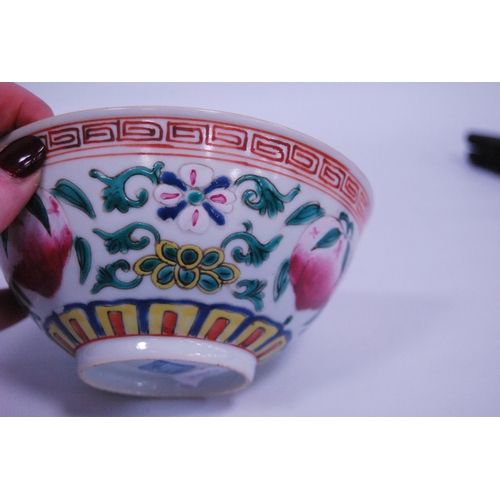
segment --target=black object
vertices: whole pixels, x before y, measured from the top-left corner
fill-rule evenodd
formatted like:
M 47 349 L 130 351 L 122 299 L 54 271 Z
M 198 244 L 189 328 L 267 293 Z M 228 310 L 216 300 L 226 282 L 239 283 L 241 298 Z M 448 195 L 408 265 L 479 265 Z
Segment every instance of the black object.
M 476 134 L 471 134 L 467 137 L 471 147 L 469 155 L 470 162 L 475 165 L 500 174 L 500 138 Z

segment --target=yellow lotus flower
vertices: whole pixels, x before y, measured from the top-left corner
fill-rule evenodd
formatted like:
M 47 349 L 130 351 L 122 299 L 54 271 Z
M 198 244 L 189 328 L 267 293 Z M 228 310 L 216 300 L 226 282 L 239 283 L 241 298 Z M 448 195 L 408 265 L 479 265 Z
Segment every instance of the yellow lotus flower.
M 204 251 L 195 245 L 186 245 L 179 247 L 176 243 L 166 240 L 162 240 L 156 246 L 156 254 L 143 257 L 134 264 L 134 271 L 141 276 L 150 275 L 155 286 L 161 289 L 167 289 L 175 285 L 184 289 L 191 289 L 197 287 L 205 293 L 216 293 L 226 284 L 232 283 L 238 279 L 240 272 L 236 266 L 224 262 L 225 255 L 222 250 L 215 248 L 209 248 Z

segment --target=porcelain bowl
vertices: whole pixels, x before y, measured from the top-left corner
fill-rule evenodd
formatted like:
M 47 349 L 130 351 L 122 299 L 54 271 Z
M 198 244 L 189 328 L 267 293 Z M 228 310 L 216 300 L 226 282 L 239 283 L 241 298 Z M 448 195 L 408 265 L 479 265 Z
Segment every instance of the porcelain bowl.
M 57 116 L 16 130 L 0 142 L 0 149 L 21 136 L 35 135 L 45 142 L 47 152 L 41 186 L 25 209 L 2 235 L 1 266 L 8 283 L 42 330 L 59 346 L 75 357 L 78 372 L 83 381 L 98 388 L 124 394 L 159 397 L 207 396 L 241 389 L 252 381 L 257 366 L 281 351 L 287 344 L 301 334 L 325 306 L 349 264 L 371 209 L 371 188 L 359 169 L 335 150 L 303 134 L 259 120 L 221 112 L 185 108 L 149 107 L 92 110 Z

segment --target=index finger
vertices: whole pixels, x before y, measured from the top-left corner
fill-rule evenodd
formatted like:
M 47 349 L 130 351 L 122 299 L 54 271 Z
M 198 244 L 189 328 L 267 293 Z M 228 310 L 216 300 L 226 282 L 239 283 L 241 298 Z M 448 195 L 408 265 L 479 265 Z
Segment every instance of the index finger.
M 14 83 L 0 83 L 0 136 L 3 136 L 17 128 L 39 120 L 53 116 L 52 110 L 46 103 L 26 89 Z

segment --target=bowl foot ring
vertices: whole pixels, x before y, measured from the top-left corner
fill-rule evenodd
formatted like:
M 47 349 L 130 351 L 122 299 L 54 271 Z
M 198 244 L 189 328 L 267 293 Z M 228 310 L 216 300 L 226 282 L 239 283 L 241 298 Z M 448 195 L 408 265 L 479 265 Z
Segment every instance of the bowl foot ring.
M 83 381 L 96 388 L 127 395 L 150 397 L 199 397 L 223 394 L 242 389 L 252 382 L 257 362 L 255 356 L 240 348 L 231 345 L 191 338 L 139 336 L 102 339 L 83 346 L 76 353 L 78 374 Z

